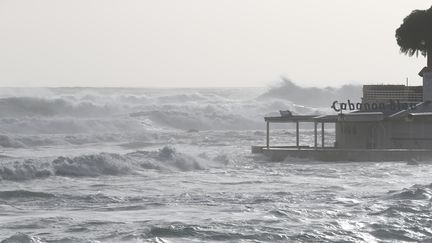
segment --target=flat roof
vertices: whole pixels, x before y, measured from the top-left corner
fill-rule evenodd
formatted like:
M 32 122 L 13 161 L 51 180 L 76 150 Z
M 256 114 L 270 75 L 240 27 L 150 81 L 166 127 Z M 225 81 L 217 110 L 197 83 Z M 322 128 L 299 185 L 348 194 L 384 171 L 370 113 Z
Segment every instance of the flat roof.
M 264 120 L 267 122 L 279 123 L 296 122 L 309 122 L 313 121 L 313 118 L 317 116 L 315 115 L 293 115 L 291 116 L 286 116 L 268 117 L 264 117 Z
M 338 119 L 338 115 L 294 115 L 290 116 L 286 116 L 268 117 L 264 117 L 265 122 L 279 123 L 300 122 L 336 122 Z
M 265 122 L 278 123 L 303 122 L 314 122 L 333 123 L 346 121 L 347 122 L 376 122 L 386 120 L 398 120 L 407 118 L 410 119 L 432 120 L 432 102 L 427 101 L 425 102 L 418 103 L 415 107 L 400 111 L 390 115 L 388 115 L 382 112 L 367 112 L 357 111 L 353 112 L 334 115 L 302 115 L 280 116 L 274 116 L 264 117 Z
M 379 121 L 384 120 L 384 114 L 381 112 L 355 112 L 351 113 L 342 114 L 334 115 L 302 115 L 282 116 L 268 117 L 264 117 L 265 122 L 278 123 L 303 122 L 315 122 L 334 123 L 338 121 L 362 122 Z

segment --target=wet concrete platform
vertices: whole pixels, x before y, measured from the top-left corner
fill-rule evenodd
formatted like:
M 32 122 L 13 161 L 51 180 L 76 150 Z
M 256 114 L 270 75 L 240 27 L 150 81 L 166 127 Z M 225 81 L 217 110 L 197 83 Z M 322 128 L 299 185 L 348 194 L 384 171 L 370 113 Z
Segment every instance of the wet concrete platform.
M 282 161 L 289 157 L 315 160 L 320 161 L 341 161 L 339 162 L 348 161 L 366 162 L 405 161 L 432 161 L 432 150 L 428 149 L 348 149 L 326 148 L 297 147 L 293 146 L 274 146 L 270 147 L 264 146 L 252 146 L 252 153 L 266 155 L 271 161 Z

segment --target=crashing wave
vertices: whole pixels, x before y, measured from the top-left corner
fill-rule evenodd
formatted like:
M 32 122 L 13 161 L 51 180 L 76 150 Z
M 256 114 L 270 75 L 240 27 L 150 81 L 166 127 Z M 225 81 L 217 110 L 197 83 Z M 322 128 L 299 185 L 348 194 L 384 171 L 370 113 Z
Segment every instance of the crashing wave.
M 339 88 L 333 88 L 329 87 L 325 88 L 316 88 L 318 87 L 307 88 L 299 86 L 290 80 L 282 76 L 282 82 L 275 86 L 271 88 L 266 92 L 259 97 L 260 99 L 277 98 L 288 100 L 295 103 L 309 106 L 320 107 L 324 104 L 330 104 L 335 100 L 360 100 L 362 90 L 361 86 L 349 85 L 345 85 Z
M 302 93 L 306 97 L 316 97 L 313 91 L 301 88 L 297 87 L 292 96 L 275 88 L 260 96 L 257 90 L 247 89 L 166 90 L 162 91 L 147 89 L 99 89 L 83 88 L 69 89 L 65 88 L 51 89 L 37 93 L 33 96 L 25 90 L 3 90 L 7 95 L 1 95 L 2 89 L 0 89 L 0 112 L 2 116 L 0 120 L 0 133 L 7 134 L 53 134 L 90 133 L 108 131 L 133 131 L 137 129 L 164 129 L 169 128 L 186 130 L 193 129 L 204 130 L 224 129 L 241 130 L 262 128 L 262 117 L 271 111 L 290 110 L 298 114 L 317 113 L 316 108 L 307 107 L 307 101 L 295 98 L 294 94 Z M 323 103 L 317 103 L 319 108 Z
M 104 153 L 94 155 L 86 155 L 78 156 L 73 158 L 63 157 L 59 157 L 51 162 L 52 164 L 54 174 L 60 176 L 85 176 L 89 177 L 101 175 L 117 175 L 126 174 L 130 173 L 130 168 L 127 163 L 128 163 L 127 159 L 123 156 L 116 154 Z
M 215 166 L 226 165 L 229 158 L 217 156 L 212 161 L 178 152 L 172 147 L 166 146 L 157 151 L 138 151 L 122 155 L 113 153 L 103 153 L 88 155 L 83 155 L 70 158 L 62 156 L 52 160 L 45 161 L 41 160 L 29 159 L 22 161 L 15 161 L 3 162 L 0 166 L 0 179 L 7 180 L 14 180 L 16 181 L 45 178 L 51 176 L 86 177 L 93 177 L 105 175 L 118 176 L 123 175 L 144 173 L 147 170 L 164 170 L 189 171 L 206 169 L 210 166 Z
M 32 160 L 30 159 L 20 162 L 17 161 L 10 164 L 3 163 L 0 168 L 0 179 L 9 180 L 17 180 L 17 181 L 30 179 L 43 178 L 53 175 L 50 167 L 40 161 Z
M 409 188 L 406 188 L 402 190 L 398 191 L 391 192 L 389 198 L 395 200 L 430 200 L 432 197 L 432 184 L 428 185 L 415 185 Z

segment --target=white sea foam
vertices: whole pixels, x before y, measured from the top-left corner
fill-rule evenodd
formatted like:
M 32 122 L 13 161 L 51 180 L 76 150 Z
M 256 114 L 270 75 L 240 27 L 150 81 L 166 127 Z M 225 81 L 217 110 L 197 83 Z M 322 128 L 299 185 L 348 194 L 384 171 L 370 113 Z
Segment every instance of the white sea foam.
M 263 157 L 250 155 L 250 145 L 261 144 L 266 140 L 262 115 L 288 109 L 300 114 L 312 114 L 328 110 L 326 100 L 318 98 L 319 104 L 311 100 L 316 96 L 339 95 L 345 90 L 311 89 L 282 85 L 281 89 L 272 89 L 261 97 L 262 89 L 139 89 L 103 88 L 0 89 L 0 233 L 0 239 L 8 242 L 189 242 L 225 241 L 300 242 L 426 242 L 432 239 L 430 224 L 432 189 L 430 184 L 431 164 L 421 162 L 414 166 L 403 163 L 328 163 L 290 158 L 280 163 L 269 162 Z M 272 137 L 282 144 L 295 144 L 292 127 L 285 126 L 272 130 Z M 301 144 L 312 143 L 313 131 L 302 126 Z M 283 88 L 290 87 L 292 94 Z
M 1 243 L 44 243 L 37 237 L 33 237 L 23 233 L 18 233 L 8 238 L 3 240 Z
M 156 151 L 138 151 L 121 155 L 114 153 L 104 153 L 83 155 L 72 157 L 61 156 L 54 159 L 46 158 L 4 161 L 0 166 L 0 179 L 7 180 L 16 180 L 16 181 L 50 177 L 51 176 L 88 177 L 94 177 L 104 175 L 118 175 L 138 174 L 149 169 L 169 171 L 181 171 L 202 170 L 210 167 L 227 165 L 230 162 L 226 155 L 218 155 L 212 159 L 195 156 L 179 152 L 174 147 L 166 146 Z
M 270 111 L 274 111 L 290 109 L 297 113 L 317 113 L 320 107 L 306 107 L 292 103 L 289 98 L 273 96 L 265 99 L 258 98 L 258 93 L 251 89 L 249 96 L 240 90 L 236 93 L 228 90 L 186 90 L 184 94 L 179 94 L 169 90 L 165 92 L 158 90 L 143 90 L 139 92 L 132 90 L 120 90 L 116 92 L 110 89 L 96 89 L 92 90 L 80 89 L 59 89 L 44 90 L 51 95 L 45 96 L 38 92 L 33 96 L 25 89 L 5 90 L 0 100 L 0 133 L 27 133 L 31 134 L 60 133 L 81 133 L 136 129 L 140 122 L 141 128 L 154 129 L 160 128 L 205 130 L 212 129 L 256 129 L 262 126 L 262 116 Z

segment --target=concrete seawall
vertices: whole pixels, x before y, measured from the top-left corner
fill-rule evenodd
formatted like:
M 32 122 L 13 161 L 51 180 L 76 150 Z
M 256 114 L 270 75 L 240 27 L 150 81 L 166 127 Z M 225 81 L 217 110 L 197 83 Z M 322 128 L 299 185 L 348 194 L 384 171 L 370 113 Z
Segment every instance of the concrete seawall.
M 282 147 L 273 147 L 267 148 L 264 146 L 252 146 L 252 153 L 260 153 L 266 155 L 273 161 L 283 161 L 288 157 L 308 159 L 323 161 L 355 161 L 359 162 L 364 161 L 364 162 L 369 161 L 377 162 L 382 161 L 409 161 L 413 160 L 424 161 L 432 161 L 432 150 L 414 149 L 416 150 L 402 149 L 345 149 L 325 148 L 321 149 Z

